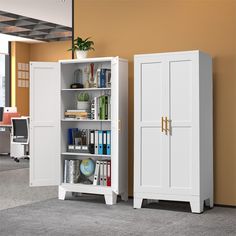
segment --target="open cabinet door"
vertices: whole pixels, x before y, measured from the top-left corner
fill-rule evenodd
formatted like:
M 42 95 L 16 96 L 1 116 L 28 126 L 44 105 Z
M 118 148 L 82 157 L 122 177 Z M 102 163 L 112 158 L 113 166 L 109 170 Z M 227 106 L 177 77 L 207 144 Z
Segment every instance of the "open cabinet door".
M 59 63 L 43 62 L 31 62 L 30 65 L 30 186 L 40 186 L 59 185 L 59 172 L 60 150 L 60 131 L 59 127 L 60 121 L 60 86 L 59 67 Z

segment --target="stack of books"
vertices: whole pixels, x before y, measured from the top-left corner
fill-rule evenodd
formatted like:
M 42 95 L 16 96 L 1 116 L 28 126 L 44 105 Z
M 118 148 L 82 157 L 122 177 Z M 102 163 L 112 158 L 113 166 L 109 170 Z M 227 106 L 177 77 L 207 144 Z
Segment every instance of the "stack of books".
M 96 120 L 107 120 L 111 119 L 111 96 L 107 95 L 101 95 L 103 96 L 95 97 L 93 98 L 91 102 L 91 119 Z
M 84 119 L 82 120 L 86 119 L 89 119 L 89 115 L 91 115 L 85 110 L 66 110 L 65 115 L 65 119 L 81 119 L 79 120 Z
M 111 186 L 111 161 L 96 161 L 96 165 L 94 175 L 93 185 L 107 186 Z

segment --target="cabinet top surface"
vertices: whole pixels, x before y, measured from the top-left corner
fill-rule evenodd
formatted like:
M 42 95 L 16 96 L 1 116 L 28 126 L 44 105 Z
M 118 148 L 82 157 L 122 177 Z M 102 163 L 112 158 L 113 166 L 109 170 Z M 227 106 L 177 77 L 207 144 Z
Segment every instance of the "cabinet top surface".
M 198 50 L 194 50 L 190 51 L 182 51 L 166 52 L 154 53 L 142 54 L 138 54 L 134 55 L 134 58 L 137 57 L 155 56 L 167 55 L 171 54 L 174 55 L 189 54 L 201 54 L 205 55 L 210 56 L 210 55 L 202 51 Z
M 64 64 L 82 63 L 99 62 L 105 62 L 114 60 L 127 61 L 127 59 L 124 59 L 117 56 L 118 57 L 102 57 L 92 58 L 76 59 L 63 60 L 59 60 L 59 63 Z

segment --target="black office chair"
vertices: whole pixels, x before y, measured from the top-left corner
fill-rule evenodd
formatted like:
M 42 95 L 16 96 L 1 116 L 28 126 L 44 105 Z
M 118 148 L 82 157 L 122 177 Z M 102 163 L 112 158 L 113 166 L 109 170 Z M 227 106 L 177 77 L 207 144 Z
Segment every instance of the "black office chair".
M 29 158 L 29 118 L 25 117 L 20 117 L 22 118 L 13 118 L 11 119 L 12 123 L 12 138 L 11 140 L 12 144 L 19 145 L 23 145 L 24 149 L 23 154 L 21 150 L 21 148 L 19 148 L 19 150 L 14 152 L 13 149 L 11 153 L 11 154 L 15 161 L 18 162 L 20 158 Z
M 3 120 L 4 107 L 0 107 L 0 122 L 4 121 Z

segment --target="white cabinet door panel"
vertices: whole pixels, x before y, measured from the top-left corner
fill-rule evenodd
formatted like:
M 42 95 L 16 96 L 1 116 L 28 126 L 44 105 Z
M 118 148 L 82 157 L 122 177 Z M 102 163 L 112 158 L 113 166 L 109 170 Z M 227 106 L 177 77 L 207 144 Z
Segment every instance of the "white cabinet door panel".
M 154 128 L 151 127 L 147 128 L 142 128 L 141 135 L 141 162 L 140 179 L 140 183 L 142 187 L 149 187 L 160 188 L 162 185 L 162 159 L 163 156 L 162 143 L 161 133 L 159 128 Z
M 60 133 L 59 129 L 60 119 L 59 121 L 60 113 L 60 88 L 59 65 L 58 63 L 36 62 L 30 63 L 30 186 L 36 186 L 59 185 L 59 172 L 60 150 L 60 138 L 59 140 Z
M 192 119 L 192 65 L 192 61 L 188 60 L 184 60 L 186 61 L 172 61 L 169 63 L 170 83 L 170 96 L 171 100 L 170 103 L 171 115 L 171 119 L 176 122 L 181 121 L 191 121 Z
M 160 117 L 162 116 L 162 81 L 163 77 L 162 70 L 163 65 L 161 61 L 156 63 L 143 63 L 141 66 L 141 89 L 142 87 L 141 94 L 141 120 L 144 122 L 160 121 Z
M 169 158 L 170 162 L 170 180 L 169 187 L 173 190 L 177 190 L 181 189 L 184 190 L 191 190 L 192 176 L 192 140 L 192 135 L 191 128 L 175 128 L 173 129 L 172 130 L 172 135 L 170 141 L 170 154 Z

